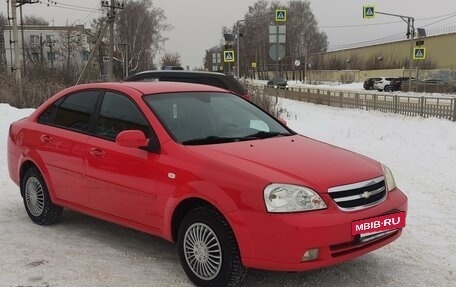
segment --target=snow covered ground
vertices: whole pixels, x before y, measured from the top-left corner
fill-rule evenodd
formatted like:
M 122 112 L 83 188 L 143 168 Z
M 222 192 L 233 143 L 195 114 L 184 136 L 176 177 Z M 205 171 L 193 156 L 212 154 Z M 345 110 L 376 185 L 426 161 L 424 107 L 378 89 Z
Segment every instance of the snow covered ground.
M 374 158 L 388 165 L 395 175 L 397 184 L 409 197 L 409 211 L 403 236 L 388 246 L 352 261 L 316 271 L 297 273 L 270 272 L 250 270 L 242 286 L 437 286 L 456 286 L 456 156 L 456 123 L 432 118 L 425 119 L 370 111 L 340 109 L 287 100 L 280 100 L 281 107 L 286 110 L 286 120 L 291 128 L 305 135 L 347 148 Z M 9 180 L 6 163 L 6 141 L 9 123 L 29 114 L 32 110 L 19 110 L 0 103 L 0 163 L 0 217 L 0 286 L 18 287 L 23 286 L 43 287 L 66 286 L 84 287 L 95 286 L 192 286 L 181 268 L 174 245 L 163 240 L 66 210 L 62 221 L 56 225 L 44 227 L 33 224 L 25 213 L 18 188 Z

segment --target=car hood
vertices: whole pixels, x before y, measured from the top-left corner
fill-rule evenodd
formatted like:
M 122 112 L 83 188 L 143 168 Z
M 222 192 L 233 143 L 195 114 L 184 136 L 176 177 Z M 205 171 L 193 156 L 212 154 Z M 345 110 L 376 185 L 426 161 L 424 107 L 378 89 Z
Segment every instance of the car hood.
M 325 143 L 299 135 L 290 136 L 229 143 L 194 146 L 188 146 L 188 149 L 202 157 L 205 157 L 224 165 L 241 170 L 253 176 L 258 176 L 269 182 L 277 182 L 304 185 L 324 194 L 330 187 L 348 184 L 374 178 L 382 175 L 382 169 L 378 162 L 356 153 Z

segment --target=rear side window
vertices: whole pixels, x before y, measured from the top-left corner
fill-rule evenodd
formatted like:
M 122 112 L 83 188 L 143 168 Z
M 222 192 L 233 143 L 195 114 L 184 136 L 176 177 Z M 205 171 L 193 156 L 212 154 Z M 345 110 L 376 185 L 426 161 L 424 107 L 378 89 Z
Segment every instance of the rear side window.
M 88 132 L 90 119 L 93 112 L 100 92 L 98 91 L 85 91 L 76 93 L 70 95 L 57 101 L 51 105 L 39 116 L 38 121 L 40 123 L 53 125 L 84 132 Z

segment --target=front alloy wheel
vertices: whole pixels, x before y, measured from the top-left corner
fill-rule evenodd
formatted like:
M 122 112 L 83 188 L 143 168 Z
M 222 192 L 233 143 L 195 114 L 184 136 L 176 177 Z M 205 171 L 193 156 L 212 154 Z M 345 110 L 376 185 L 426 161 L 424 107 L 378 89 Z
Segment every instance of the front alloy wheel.
M 184 253 L 186 261 L 192 272 L 198 277 L 203 280 L 211 280 L 215 278 L 220 271 L 222 264 L 222 253 L 220 243 L 215 233 L 210 227 L 203 223 L 195 223 L 187 229 L 184 238 Z
M 205 287 L 214 286 L 220 287 L 227 286 L 234 286 L 241 281 L 245 273 L 245 268 L 241 262 L 239 249 L 233 231 L 224 217 L 216 210 L 209 206 L 201 206 L 188 212 L 180 226 L 178 234 L 178 249 L 180 260 L 184 270 L 191 281 L 197 286 Z

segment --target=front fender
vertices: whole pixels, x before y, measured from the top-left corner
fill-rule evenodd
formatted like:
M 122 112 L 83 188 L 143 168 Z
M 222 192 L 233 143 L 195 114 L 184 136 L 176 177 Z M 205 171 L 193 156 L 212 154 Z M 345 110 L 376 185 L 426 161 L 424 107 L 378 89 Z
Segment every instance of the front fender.
M 212 183 L 198 180 L 199 181 L 192 181 L 182 185 L 177 188 L 175 193 L 169 198 L 165 205 L 162 231 L 163 229 L 163 236 L 168 240 L 173 241 L 172 234 L 172 219 L 177 206 L 184 201 L 188 199 L 197 199 L 205 201 L 214 206 L 220 213 L 225 214 L 238 209 L 238 207 L 234 200 L 220 187 Z

